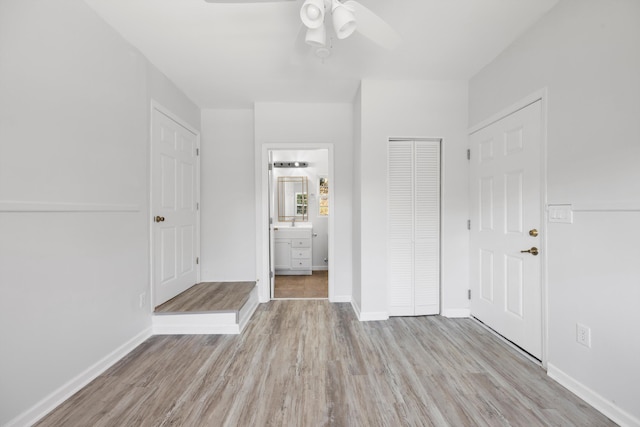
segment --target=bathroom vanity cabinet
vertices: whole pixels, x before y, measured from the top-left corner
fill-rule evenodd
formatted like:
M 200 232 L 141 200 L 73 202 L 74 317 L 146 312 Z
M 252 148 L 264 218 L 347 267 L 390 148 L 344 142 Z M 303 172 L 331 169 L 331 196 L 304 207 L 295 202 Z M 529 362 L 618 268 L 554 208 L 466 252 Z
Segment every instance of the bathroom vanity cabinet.
M 312 275 L 312 229 L 309 227 L 291 227 L 283 228 L 277 227 L 274 229 L 275 241 L 274 240 L 275 253 L 274 262 L 276 275 Z

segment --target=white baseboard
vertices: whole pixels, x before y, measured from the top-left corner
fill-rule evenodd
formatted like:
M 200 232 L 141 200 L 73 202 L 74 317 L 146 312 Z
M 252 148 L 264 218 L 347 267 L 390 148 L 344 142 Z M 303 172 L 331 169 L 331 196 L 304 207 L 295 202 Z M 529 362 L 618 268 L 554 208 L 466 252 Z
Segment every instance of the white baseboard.
M 324 265 L 320 265 L 322 266 L 312 266 L 312 271 L 328 271 L 328 266 Z
M 359 321 L 369 321 L 388 320 L 389 318 L 388 312 L 362 312 L 358 304 L 353 300 L 351 300 L 351 304 L 354 311 L 357 316 Z
M 361 311 L 359 320 L 362 321 L 373 321 L 388 320 L 389 316 L 388 312 L 362 312 Z
M 152 335 L 152 328 L 147 328 L 87 369 L 63 385 L 29 409 L 7 423 L 5 427 L 14 427 L 31 426 L 92 381 L 141 344 Z
M 185 323 L 185 324 L 162 325 L 154 326 L 154 335 L 236 335 L 240 334 L 239 325 L 235 324 L 221 325 L 213 325 L 204 323 L 196 324 Z
M 548 362 L 547 369 L 547 375 L 588 403 L 603 414 L 621 426 L 634 427 L 640 427 L 640 419 L 629 413 L 573 378 L 556 367 L 552 364 Z
M 332 303 L 351 303 L 352 301 L 351 295 L 340 295 L 338 296 L 333 296 L 328 300 Z
M 470 309 L 466 308 L 461 308 L 459 309 L 443 309 L 441 313 L 442 317 L 453 318 L 466 318 L 470 317 Z
M 357 318 L 360 319 L 360 308 L 356 301 L 352 299 L 351 302 L 352 309 L 354 310 L 354 314 L 355 313 Z
M 239 332 L 242 332 L 248 323 L 253 314 L 257 308 L 259 304 L 258 292 L 258 288 L 256 285 L 251 292 L 248 300 L 241 309 L 238 314 Z

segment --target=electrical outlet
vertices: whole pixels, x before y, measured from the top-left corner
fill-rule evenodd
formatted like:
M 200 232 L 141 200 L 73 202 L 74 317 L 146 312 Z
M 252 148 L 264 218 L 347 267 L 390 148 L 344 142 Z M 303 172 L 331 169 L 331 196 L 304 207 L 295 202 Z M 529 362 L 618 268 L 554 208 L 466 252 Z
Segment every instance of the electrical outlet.
M 146 300 L 146 292 L 143 292 L 139 294 L 139 308 L 144 308 Z
M 589 348 L 591 347 L 591 333 L 590 328 L 584 325 L 578 323 L 576 326 L 576 338 L 577 342 Z

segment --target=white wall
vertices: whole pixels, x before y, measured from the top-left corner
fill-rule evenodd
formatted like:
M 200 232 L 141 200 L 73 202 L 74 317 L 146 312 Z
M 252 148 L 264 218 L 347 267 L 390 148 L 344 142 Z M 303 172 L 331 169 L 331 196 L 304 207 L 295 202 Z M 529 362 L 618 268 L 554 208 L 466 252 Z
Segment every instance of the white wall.
M 148 152 L 150 97 L 156 97 L 195 126 L 199 126 L 199 111 L 153 67 L 82 2 L 70 0 L 47 2 L 28 0 L 9 0 L 0 2 L 0 206 L 0 379 L 0 426 L 13 420 L 27 424 L 47 410 L 69 391 L 149 334 L 151 320 L 149 302 L 149 263 Z M 146 292 L 148 305 L 139 308 L 139 295 Z
M 467 171 L 466 149 L 467 145 L 467 83 L 462 81 L 387 81 L 363 80 L 361 87 L 361 115 L 359 151 L 355 155 L 360 158 L 360 223 L 361 241 L 357 244 L 360 255 L 360 284 L 354 284 L 354 288 L 360 288 L 360 295 L 353 298 L 360 301 L 361 318 L 384 318 L 388 315 L 387 262 L 387 194 L 387 145 L 389 137 L 409 137 L 442 138 L 442 190 L 441 313 L 450 316 L 468 316 L 467 290 L 468 286 L 468 234 L 466 223 L 468 218 Z
M 256 233 L 255 222 L 254 114 L 252 110 L 204 110 L 202 113 L 201 164 L 201 281 L 252 281 L 256 280 L 255 261 L 256 252 L 255 237 Z
M 329 266 L 330 274 L 335 275 L 333 301 L 351 301 L 352 261 L 352 200 L 353 128 L 353 105 L 347 104 L 255 103 L 255 136 L 256 168 L 261 169 L 262 144 L 271 143 L 293 144 L 298 148 L 308 145 L 329 143 L 334 145 L 334 182 L 330 184 L 334 199 L 333 211 L 335 228 L 334 232 L 335 242 L 335 252 Z M 266 280 L 264 254 L 257 253 L 257 275 Z M 266 231 L 257 234 L 257 246 L 262 246 Z M 263 185 L 260 173 L 256 178 L 256 188 L 261 189 Z M 262 212 L 256 215 L 256 222 L 261 224 L 263 217 Z M 256 195 L 256 204 L 262 205 L 261 193 Z M 267 296 L 261 295 L 262 301 Z
M 640 370 L 637 365 L 640 348 L 637 327 L 640 322 L 640 266 L 640 227 L 640 78 L 640 2 L 633 0 L 562 0 L 551 12 L 470 81 L 470 123 L 475 124 L 543 87 L 548 87 L 548 202 L 574 204 L 574 224 L 549 224 L 547 240 L 548 274 L 548 372 L 622 425 L 640 425 Z M 592 348 L 587 348 L 576 343 L 576 322 L 589 326 L 592 332 Z

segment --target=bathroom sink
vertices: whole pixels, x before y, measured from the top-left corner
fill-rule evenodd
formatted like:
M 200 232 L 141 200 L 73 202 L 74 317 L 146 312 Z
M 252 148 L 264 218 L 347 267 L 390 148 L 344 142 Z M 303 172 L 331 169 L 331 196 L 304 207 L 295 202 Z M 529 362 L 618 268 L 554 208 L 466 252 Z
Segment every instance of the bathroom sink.
M 292 227 L 290 224 L 284 226 L 278 225 L 274 227 L 274 234 L 276 239 L 311 239 L 312 227 L 310 223 L 300 223 Z
M 307 228 L 312 228 L 312 223 L 308 222 L 303 222 L 305 223 L 295 223 L 295 226 L 292 226 L 291 223 L 281 223 L 274 226 L 274 229 L 278 229 Z

